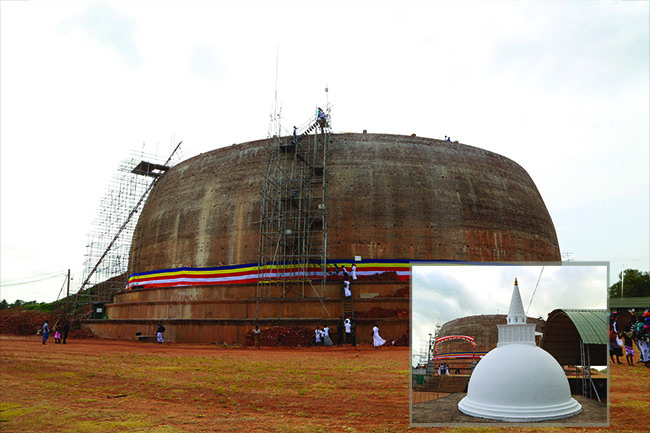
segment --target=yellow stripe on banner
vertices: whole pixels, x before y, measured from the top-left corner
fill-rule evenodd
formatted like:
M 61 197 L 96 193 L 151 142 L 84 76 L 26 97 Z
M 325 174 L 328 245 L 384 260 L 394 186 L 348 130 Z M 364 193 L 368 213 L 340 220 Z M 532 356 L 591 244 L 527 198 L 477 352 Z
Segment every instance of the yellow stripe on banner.
M 216 276 L 226 274 L 238 273 L 242 272 L 257 271 L 257 265 L 252 267 L 240 268 L 235 269 L 213 270 L 187 270 L 177 271 L 158 273 L 154 273 L 143 275 L 134 276 L 130 278 L 130 281 L 135 281 L 143 279 L 147 279 L 163 277 L 167 277 L 181 275 L 186 275 L 203 276 L 207 275 Z
M 260 268 L 257 266 L 252 266 L 233 269 L 199 270 L 182 270 L 156 273 L 154 272 L 142 275 L 133 276 L 129 278 L 129 282 L 135 282 L 155 278 L 155 279 L 173 277 L 181 275 L 218 277 L 235 273 L 258 272 L 272 272 L 285 273 L 306 268 L 311 272 L 310 268 L 317 268 L 319 265 L 313 265 L 290 264 L 286 265 L 266 265 Z M 379 263 L 367 262 L 367 263 L 357 263 L 357 271 L 361 271 L 367 268 L 391 268 L 394 270 L 409 270 L 411 266 L 407 263 Z M 351 262 L 340 265 L 352 268 Z
M 410 263 L 374 263 L 370 262 L 368 263 L 357 263 L 357 270 L 365 268 L 376 268 L 380 267 L 383 268 L 397 268 L 410 269 Z M 343 266 L 350 267 L 352 266 L 348 264 L 343 264 Z

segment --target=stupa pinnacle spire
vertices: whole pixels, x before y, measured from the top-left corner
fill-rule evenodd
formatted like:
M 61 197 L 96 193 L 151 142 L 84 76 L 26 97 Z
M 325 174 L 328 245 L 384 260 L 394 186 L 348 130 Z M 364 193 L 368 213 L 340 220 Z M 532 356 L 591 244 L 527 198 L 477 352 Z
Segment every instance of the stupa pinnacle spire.
M 507 324 L 526 324 L 526 317 L 523 306 L 519 290 L 518 285 L 517 279 L 515 278 L 514 286 L 507 318 Z

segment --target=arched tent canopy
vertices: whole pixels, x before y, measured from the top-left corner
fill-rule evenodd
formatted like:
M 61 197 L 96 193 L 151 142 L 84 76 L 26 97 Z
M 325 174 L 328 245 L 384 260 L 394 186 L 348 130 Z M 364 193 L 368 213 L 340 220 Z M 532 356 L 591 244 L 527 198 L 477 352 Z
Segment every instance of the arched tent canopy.
M 581 339 L 584 344 L 585 353 L 590 361 L 589 365 L 607 365 L 607 344 L 608 334 L 607 311 L 594 309 L 556 309 L 549 314 L 544 331 L 541 347 L 548 352 L 562 365 L 583 365 L 581 354 Z

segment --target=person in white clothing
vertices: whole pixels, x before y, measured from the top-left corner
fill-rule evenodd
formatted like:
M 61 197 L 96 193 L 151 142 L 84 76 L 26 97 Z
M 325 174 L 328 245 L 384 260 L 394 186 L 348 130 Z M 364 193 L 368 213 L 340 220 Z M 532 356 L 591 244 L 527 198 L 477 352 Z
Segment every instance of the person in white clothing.
M 321 340 L 322 332 L 318 326 L 315 331 L 315 341 L 317 346 L 320 346 L 321 344 Z
M 352 267 L 352 278 L 353 280 L 357 280 L 356 268 L 357 270 L 356 264 L 353 264 Z
M 329 335 L 329 328 L 326 324 L 323 328 L 322 332 L 323 334 L 323 339 L 324 345 L 328 346 L 332 346 L 334 344 L 333 343 Z
M 343 282 L 345 298 L 346 297 L 351 297 L 352 295 L 352 293 L 350 289 L 350 283 L 347 279 Z
M 375 325 L 372 330 L 373 342 L 374 346 L 377 348 L 383 345 L 383 344 L 387 341 L 380 337 L 379 333 L 379 329 L 376 324 Z
M 344 322 L 345 332 L 345 340 L 346 344 L 352 344 L 352 327 L 351 322 L 349 318 L 346 318 Z

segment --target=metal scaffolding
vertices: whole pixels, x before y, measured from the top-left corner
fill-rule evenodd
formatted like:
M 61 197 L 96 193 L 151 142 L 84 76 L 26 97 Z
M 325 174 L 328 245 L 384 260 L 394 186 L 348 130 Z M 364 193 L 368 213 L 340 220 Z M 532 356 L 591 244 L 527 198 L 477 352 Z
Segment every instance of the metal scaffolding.
M 256 318 L 264 302 L 289 298 L 319 298 L 322 304 L 327 274 L 327 150 L 330 132 L 330 113 L 328 108 L 326 112 L 320 110 L 302 126 L 294 129 L 293 135 L 281 137 L 279 133 L 269 138 L 267 144 L 267 162 L 261 194 L 261 216 L 259 238 Z M 323 304 L 323 316 L 329 315 Z
M 127 271 L 132 238 L 138 218 L 133 218 L 140 210 L 148 194 L 160 175 L 170 168 L 171 159 L 178 146 L 166 162 L 156 155 L 133 151 L 121 162 L 117 171 L 108 185 L 106 191 L 99 204 L 93 224 L 94 228 L 89 234 L 84 263 L 83 282 L 75 297 L 76 301 L 84 304 L 110 302 L 115 291 L 123 289 L 128 278 Z M 178 154 L 175 160 L 179 160 Z

